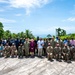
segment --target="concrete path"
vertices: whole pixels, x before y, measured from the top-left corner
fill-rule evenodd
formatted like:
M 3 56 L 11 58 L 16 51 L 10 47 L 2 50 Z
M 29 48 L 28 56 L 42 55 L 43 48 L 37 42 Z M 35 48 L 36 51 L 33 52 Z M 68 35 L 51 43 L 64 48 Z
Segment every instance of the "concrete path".
M 73 62 L 69 64 L 65 62 L 58 62 L 55 60 L 52 62 L 48 61 L 47 58 L 45 58 L 41 59 L 36 57 L 34 58 L 25 58 L 21 59 L 15 58 L 9 58 L 3 59 L 5 58 L 0 58 L 0 75 L 75 75 L 75 63 L 73 60 Z

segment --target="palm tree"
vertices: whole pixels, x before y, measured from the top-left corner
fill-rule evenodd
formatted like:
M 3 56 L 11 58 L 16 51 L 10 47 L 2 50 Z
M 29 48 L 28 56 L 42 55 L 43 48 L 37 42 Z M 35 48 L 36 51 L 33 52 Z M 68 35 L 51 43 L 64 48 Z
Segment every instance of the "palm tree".
M 12 31 L 6 30 L 5 32 L 5 36 L 7 36 L 7 38 L 11 38 L 12 37 L 11 32 Z
M 26 30 L 25 32 L 26 38 L 34 38 L 34 37 L 32 33 L 30 30 Z
M 3 36 L 4 32 L 3 27 L 3 25 L 0 21 L 0 40 Z

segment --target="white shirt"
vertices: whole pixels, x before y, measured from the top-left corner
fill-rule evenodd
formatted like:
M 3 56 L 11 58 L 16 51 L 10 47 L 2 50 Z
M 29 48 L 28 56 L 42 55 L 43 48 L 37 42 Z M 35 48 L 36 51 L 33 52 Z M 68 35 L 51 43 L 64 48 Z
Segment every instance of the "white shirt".
M 44 42 L 42 39 L 40 42 L 40 40 L 37 42 L 38 48 L 43 48 L 43 46 L 41 46 L 45 43 Z

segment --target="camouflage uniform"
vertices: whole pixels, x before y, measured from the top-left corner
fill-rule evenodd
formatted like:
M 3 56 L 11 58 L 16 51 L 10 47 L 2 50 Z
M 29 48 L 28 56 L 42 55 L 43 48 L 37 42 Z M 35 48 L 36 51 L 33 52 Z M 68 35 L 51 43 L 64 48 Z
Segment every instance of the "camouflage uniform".
M 20 44 L 20 46 L 18 48 L 18 54 L 19 58 L 22 57 L 23 57 L 23 51 L 24 53 L 23 49 L 24 51 L 24 46 Z
M 15 45 L 12 45 L 11 48 L 11 57 L 17 57 L 17 50 Z
M 63 41 L 59 39 L 57 43 L 59 43 L 60 47 L 63 48 L 64 46 Z
M 10 57 L 10 53 L 11 51 L 10 46 L 5 46 L 4 52 L 4 56 L 5 58 Z
M 63 54 L 63 59 L 68 62 L 71 56 L 70 52 L 70 48 L 68 46 L 64 46 L 62 50 Z
M 72 46 L 71 49 L 71 59 L 75 60 L 75 46 Z
M 56 45 L 56 42 L 53 37 L 51 41 L 50 40 L 51 45 L 53 48 L 53 56 L 55 59 L 54 49 Z
M 59 60 L 60 61 L 62 57 L 61 55 L 62 51 L 60 46 L 56 46 L 54 49 L 54 52 L 56 60 Z
M 48 46 L 47 48 L 47 52 L 48 60 L 50 59 L 51 61 L 53 57 L 53 47 L 52 46 Z
M 25 56 L 28 57 L 29 55 L 29 47 L 30 43 L 27 41 L 25 41 L 24 44 Z

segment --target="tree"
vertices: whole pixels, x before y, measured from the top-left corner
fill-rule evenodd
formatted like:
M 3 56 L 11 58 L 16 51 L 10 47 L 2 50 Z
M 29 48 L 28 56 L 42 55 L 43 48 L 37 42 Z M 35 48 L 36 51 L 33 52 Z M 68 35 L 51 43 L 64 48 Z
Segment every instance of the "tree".
M 66 35 L 66 31 L 63 29 L 59 28 L 57 29 L 56 30 L 56 36 L 62 36 Z
M 20 34 L 21 38 L 25 38 L 26 37 L 24 32 L 21 32 Z
M 7 38 L 12 38 L 12 36 L 11 31 L 7 30 L 4 32 L 4 38 L 9 39 Z
M 27 30 L 25 32 L 26 38 L 31 38 L 29 39 L 34 38 L 33 33 L 32 35 L 31 31 Z
M 3 38 L 4 30 L 3 29 L 3 25 L 0 21 L 0 39 Z
M 24 34 L 24 32 L 16 33 L 18 34 L 14 33 L 10 33 L 12 32 L 8 30 L 4 31 L 3 29 L 3 25 L 0 21 L 0 40 L 2 38 L 6 39 L 11 38 L 31 38 L 29 39 L 34 38 L 34 36 L 30 30 L 26 30 Z
M 17 38 L 17 34 L 15 33 L 10 34 L 12 35 L 12 38 Z
M 17 38 L 21 38 L 21 34 L 19 33 L 17 33 Z

